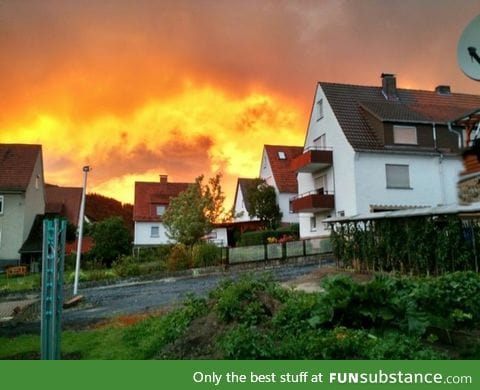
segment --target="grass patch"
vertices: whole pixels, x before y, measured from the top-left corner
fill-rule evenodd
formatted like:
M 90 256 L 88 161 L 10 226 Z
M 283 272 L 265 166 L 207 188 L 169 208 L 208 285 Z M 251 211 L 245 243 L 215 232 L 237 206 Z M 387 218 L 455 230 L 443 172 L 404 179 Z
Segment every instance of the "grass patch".
M 7 278 L 5 274 L 0 274 L 0 293 L 15 292 L 27 291 L 32 290 L 40 289 L 41 285 L 41 274 L 36 273 L 34 274 L 30 274 L 23 276 L 11 277 Z
M 380 276 L 367 283 L 357 283 L 345 276 L 337 276 L 324 280 L 324 293 L 307 293 L 284 289 L 267 277 L 246 276 L 236 282 L 226 281 L 210 293 L 208 300 L 189 297 L 182 307 L 160 316 L 130 316 L 119 318 L 100 327 L 81 331 L 65 331 L 62 335 L 62 357 L 81 359 L 288 359 L 387 359 L 391 360 L 467 358 L 477 360 L 480 356 L 479 324 L 480 318 L 480 275 L 469 272 L 447 274 L 437 278 L 417 278 Z M 13 339 L 0 338 L 0 359 L 34 358 L 39 356 L 39 336 L 21 336 Z

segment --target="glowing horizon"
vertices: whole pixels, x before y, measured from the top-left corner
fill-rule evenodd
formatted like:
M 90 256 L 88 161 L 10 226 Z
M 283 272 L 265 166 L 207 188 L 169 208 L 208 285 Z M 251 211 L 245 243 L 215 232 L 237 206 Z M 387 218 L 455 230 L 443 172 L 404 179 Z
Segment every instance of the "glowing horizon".
M 87 5 L 75 0 L 32 0 L 28 2 L 6 1 L 2 3 L 0 41 L 5 60 L 0 62 L 0 85 L 2 89 L 2 109 L 0 113 L 0 143 L 38 143 L 43 145 L 44 169 L 47 183 L 68 186 L 82 186 L 82 165 L 89 164 L 94 168 L 89 175 L 88 190 L 133 204 L 134 180 L 157 181 L 159 174 L 167 174 L 170 181 L 192 181 L 201 174 L 211 178 L 219 170 L 224 176 L 222 185 L 227 196 L 226 209 L 232 205 L 237 177 L 258 177 L 263 144 L 303 145 L 313 95 L 317 81 L 370 85 L 379 85 L 381 72 L 396 73 L 399 88 L 433 89 L 438 84 L 450 84 L 454 92 L 478 93 L 478 86 L 463 75 L 456 63 L 456 44 L 463 29 L 475 14 L 480 13 L 480 4 L 463 0 L 454 2 L 426 0 L 420 3 L 414 0 L 399 2 L 329 0 L 296 2 L 277 0 L 254 1 L 130 0 L 92 2 Z M 425 20 L 437 20 L 432 26 L 425 27 Z

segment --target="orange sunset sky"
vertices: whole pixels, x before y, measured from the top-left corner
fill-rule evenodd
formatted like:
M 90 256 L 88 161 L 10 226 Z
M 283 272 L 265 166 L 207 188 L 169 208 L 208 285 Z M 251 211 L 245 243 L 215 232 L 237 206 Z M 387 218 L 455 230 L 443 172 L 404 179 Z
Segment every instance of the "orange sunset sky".
M 480 13 L 480 2 L 475 0 L 405 0 L 399 1 L 349 0 L 282 1 L 278 0 L 189 0 L 159 1 L 137 0 L 1 0 L 0 5 L 0 143 L 38 143 L 43 145 L 44 168 L 47 183 L 81 187 L 83 164 L 92 165 L 88 189 L 133 204 L 134 180 L 157 181 L 159 174 L 168 174 L 171 181 L 191 181 L 201 173 L 209 177 L 220 171 L 224 174 L 223 186 L 228 197 L 227 208 L 231 207 L 237 177 L 254 177 L 258 175 L 263 144 L 303 145 L 311 105 L 317 81 L 379 85 L 381 72 L 396 73 L 399 87 L 431 89 L 440 84 L 451 85 L 452 91 L 480 94 L 480 85 L 462 74 L 456 63 L 456 47 L 461 33 L 471 19 Z

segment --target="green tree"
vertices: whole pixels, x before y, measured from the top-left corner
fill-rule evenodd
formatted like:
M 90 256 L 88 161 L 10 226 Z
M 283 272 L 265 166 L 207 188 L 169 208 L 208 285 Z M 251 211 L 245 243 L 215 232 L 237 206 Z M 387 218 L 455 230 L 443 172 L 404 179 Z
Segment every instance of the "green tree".
M 219 220 L 224 213 L 224 209 L 223 204 L 225 197 L 221 187 L 221 174 L 217 174 L 214 178 L 209 179 L 208 183 L 205 184 L 203 175 L 196 178 L 195 183 L 191 184 L 187 189 L 171 200 L 168 208 L 163 216 L 163 221 L 167 230 L 167 234 L 169 238 L 177 242 L 190 246 L 200 241 L 201 238 L 212 230 L 213 223 Z
M 248 213 L 253 217 L 259 218 L 266 228 L 274 229 L 278 227 L 281 221 L 282 213 L 277 203 L 277 196 L 274 187 L 270 186 L 262 179 L 257 179 L 247 188 L 246 199 L 246 205 Z
M 129 254 L 131 252 L 132 238 L 130 232 L 125 226 L 121 217 L 110 217 L 100 222 L 97 222 L 91 225 L 88 230 L 94 241 L 94 246 L 91 252 L 92 257 L 103 262 L 108 266 L 121 255 Z

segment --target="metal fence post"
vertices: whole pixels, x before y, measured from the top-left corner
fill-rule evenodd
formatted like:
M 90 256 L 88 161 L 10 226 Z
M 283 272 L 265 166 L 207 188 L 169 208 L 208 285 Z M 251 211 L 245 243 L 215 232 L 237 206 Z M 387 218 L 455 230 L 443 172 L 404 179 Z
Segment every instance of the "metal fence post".
M 42 271 L 41 312 L 41 360 L 53 360 L 60 359 L 60 350 L 61 318 L 63 302 L 63 286 L 64 258 L 66 231 L 66 220 L 61 220 L 57 218 L 53 220 L 49 219 L 45 219 L 43 223 Z

